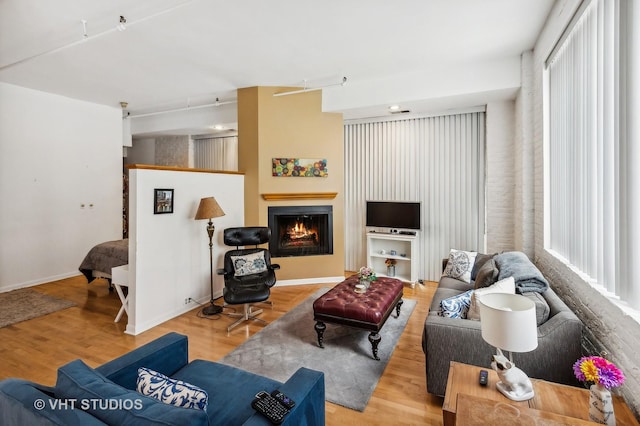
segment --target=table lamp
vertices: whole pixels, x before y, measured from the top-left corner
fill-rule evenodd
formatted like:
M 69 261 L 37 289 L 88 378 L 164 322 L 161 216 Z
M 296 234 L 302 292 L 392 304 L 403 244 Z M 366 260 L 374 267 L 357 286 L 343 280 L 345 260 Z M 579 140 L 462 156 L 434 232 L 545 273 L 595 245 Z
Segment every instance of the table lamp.
M 195 216 L 195 220 L 208 219 L 207 231 L 209 239 L 210 263 L 210 288 L 211 294 L 210 305 L 202 309 L 202 313 L 205 315 L 212 315 L 220 313 L 223 309 L 221 306 L 215 305 L 213 295 L 213 245 L 212 238 L 215 229 L 212 222 L 212 218 L 220 217 L 226 215 L 217 202 L 214 197 L 208 197 L 206 198 L 202 198 Z
M 528 352 L 534 350 L 538 345 L 535 306 L 534 302 L 523 296 L 514 294 L 493 293 L 484 295 L 479 298 L 481 329 L 482 336 L 485 341 L 497 349 L 497 355 L 493 357 L 492 367 L 496 370 L 501 380 L 496 385 L 497 389 L 508 398 L 517 401 L 523 401 L 533 398 L 534 394 L 532 385 L 527 375 L 515 366 L 512 357 L 512 352 Z M 503 356 L 502 351 L 510 351 L 509 361 Z

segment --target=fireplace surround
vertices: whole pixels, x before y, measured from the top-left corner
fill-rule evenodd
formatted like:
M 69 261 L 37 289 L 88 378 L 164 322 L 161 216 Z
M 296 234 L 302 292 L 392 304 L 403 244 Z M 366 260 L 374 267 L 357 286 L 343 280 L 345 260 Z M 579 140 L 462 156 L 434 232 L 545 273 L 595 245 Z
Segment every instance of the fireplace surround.
M 272 257 L 288 257 L 318 255 L 328 255 L 333 254 L 332 205 L 322 206 L 280 206 L 268 208 L 268 225 L 271 230 L 271 237 L 269 241 L 269 250 Z

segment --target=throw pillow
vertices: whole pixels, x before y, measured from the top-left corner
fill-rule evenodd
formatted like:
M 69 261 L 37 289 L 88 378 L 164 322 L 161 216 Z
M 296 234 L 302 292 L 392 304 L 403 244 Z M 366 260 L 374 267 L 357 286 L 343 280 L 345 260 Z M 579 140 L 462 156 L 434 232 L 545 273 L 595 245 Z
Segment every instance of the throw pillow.
M 164 403 L 186 408 L 193 408 L 206 411 L 208 400 L 208 395 L 206 391 L 198 387 L 182 381 L 173 379 L 155 371 L 144 367 L 138 368 L 137 391 L 144 395 L 152 397 Z
M 476 280 L 478 272 L 479 272 L 480 268 L 495 256 L 498 253 L 492 254 L 486 254 L 478 253 L 475 260 L 473 268 L 471 272 L 471 280 Z
M 156 399 L 142 395 L 134 390 L 127 389 L 111 381 L 97 371 L 91 368 L 80 360 L 75 360 L 59 368 L 54 392 L 57 399 L 73 399 L 79 403 L 83 401 L 98 401 L 102 403 L 87 403 L 85 411 L 106 424 L 149 424 L 154 425 L 187 424 L 191 426 L 208 425 L 209 420 L 206 412 L 198 410 L 189 410 L 162 403 Z M 111 404 L 115 405 L 119 409 L 110 409 Z M 108 402 L 107 408 L 103 405 Z
M 536 322 L 538 326 L 547 321 L 549 317 L 550 313 L 550 308 L 544 297 L 541 293 L 537 292 L 526 292 L 520 294 L 525 297 L 526 297 L 534 302 L 536 311 Z
M 479 270 L 475 279 L 474 286 L 476 289 L 490 286 L 498 281 L 499 271 L 495 263 L 495 259 L 490 259 Z
M 263 250 L 258 252 L 241 256 L 230 256 L 234 266 L 234 276 L 243 276 L 255 274 L 266 271 L 267 269 L 266 263 Z
M 451 318 L 458 318 L 463 319 L 467 317 L 467 312 L 470 305 L 471 296 L 474 290 L 469 290 L 463 293 L 444 299 L 440 303 L 440 310 L 438 313 L 439 316 Z
M 507 278 L 503 279 L 488 287 L 476 289 L 471 297 L 467 318 L 473 320 L 480 320 L 480 308 L 478 299 L 487 294 L 494 293 L 502 293 L 515 294 L 515 282 L 512 276 Z
M 478 252 L 470 252 L 459 250 L 451 249 L 446 267 L 442 275 L 450 277 L 469 283 L 471 279 L 471 274 L 477 253 Z

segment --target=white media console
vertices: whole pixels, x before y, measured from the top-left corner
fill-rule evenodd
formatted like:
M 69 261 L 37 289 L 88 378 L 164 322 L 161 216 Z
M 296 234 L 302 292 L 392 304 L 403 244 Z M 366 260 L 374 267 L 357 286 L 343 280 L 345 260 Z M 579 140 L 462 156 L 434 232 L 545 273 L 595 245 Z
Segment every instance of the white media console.
M 373 269 L 378 276 L 387 276 L 387 267 L 385 263 L 386 259 L 392 259 L 396 261 L 395 266 L 395 278 L 414 284 L 418 281 L 417 272 L 417 261 L 415 258 L 417 251 L 416 245 L 417 237 L 414 233 L 409 234 L 380 232 L 367 232 L 367 266 Z

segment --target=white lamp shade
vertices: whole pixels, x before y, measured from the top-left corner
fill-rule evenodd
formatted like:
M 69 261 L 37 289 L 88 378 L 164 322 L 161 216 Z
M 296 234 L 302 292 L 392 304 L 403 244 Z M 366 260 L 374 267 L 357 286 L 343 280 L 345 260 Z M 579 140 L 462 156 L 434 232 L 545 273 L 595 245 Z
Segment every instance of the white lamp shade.
M 514 294 L 493 293 L 480 296 L 479 300 L 482 337 L 486 342 L 495 347 L 510 352 L 528 352 L 534 350 L 538 345 L 535 303 L 523 296 Z

